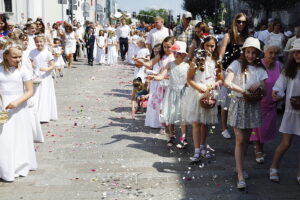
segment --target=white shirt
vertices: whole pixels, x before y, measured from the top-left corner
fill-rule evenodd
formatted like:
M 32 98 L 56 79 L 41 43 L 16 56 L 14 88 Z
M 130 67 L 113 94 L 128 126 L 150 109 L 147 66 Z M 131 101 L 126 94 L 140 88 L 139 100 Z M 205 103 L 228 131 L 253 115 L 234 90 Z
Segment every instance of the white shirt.
M 282 33 L 278 33 L 278 34 L 271 32 L 273 33 L 270 33 L 266 39 L 266 43 L 265 44 L 271 45 L 275 45 L 279 47 L 280 49 L 278 56 L 279 54 L 279 56 L 283 55 L 283 45 L 285 38 L 285 37 Z
M 162 43 L 162 42 L 166 37 L 171 36 L 172 36 L 172 32 L 169 32 L 169 29 L 165 27 L 163 27 L 159 30 L 156 28 L 152 29 L 149 33 L 149 34 L 147 38 L 147 42 L 146 43 L 151 45 L 152 49 L 156 44 Z
M 257 40 L 258 39 L 264 43 L 265 45 L 266 41 L 266 39 L 269 35 L 271 33 L 267 30 L 263 30 L 265 31 L 259 31 L 257 36 Z
M 242 77 L 241 70 L 241 65 L 239 61 L 236 60 L 232 62 L 227 69 L 227 71 L 230 71 L 234 73 L 234 78 L 232 82 L 233 83 L 240 86 L 244 89 L 247 90 L 255 83 L 260 82 L 267 79 L 268 77 L 267 71 L 263 69 L 264 68 L 248 65 L 248 67 L 245 74 Z M 238 97 L 242 97 L 242 94 L 238 92 L 234 91 L 231 93 Z
M 131 30 L 129 26 L 127 25 L 122 25 L 124 26 L 119 26 L 117 30 L 117 34 L 118 38 L 128 38 Z

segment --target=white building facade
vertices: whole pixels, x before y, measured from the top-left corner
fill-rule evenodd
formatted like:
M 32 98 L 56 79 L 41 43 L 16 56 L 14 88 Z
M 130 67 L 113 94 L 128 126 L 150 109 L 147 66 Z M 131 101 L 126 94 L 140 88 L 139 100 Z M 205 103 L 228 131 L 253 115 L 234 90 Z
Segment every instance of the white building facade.
M 56 21 L 71 21 L 70 10 L 72 10 L 73 18 L 82 23 L 86 20 L 103 24 L 108 23 L 110 15 L 114 14 L 117 8 L 116 0 L 0 0 L 0 13 L 5 13 L 9 16 L 11 21 L 18 23 L 24 23 L 28 17 L 34 20 L 38 17 L 42 17 L 43 21 L 52 23 Z

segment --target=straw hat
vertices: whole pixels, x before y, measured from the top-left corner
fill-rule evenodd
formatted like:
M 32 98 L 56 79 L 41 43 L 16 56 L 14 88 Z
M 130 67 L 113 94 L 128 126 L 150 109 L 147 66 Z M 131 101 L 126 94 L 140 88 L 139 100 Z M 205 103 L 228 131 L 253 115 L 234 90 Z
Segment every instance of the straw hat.
M 300 51 L 300 38 L 296 39 L 292 44 L 292 47 L 289 51 L 288 49 L 289 52 L 294 51 Z
M 183 53 L 187 54 L 186 50 L 187 48 L 187 44 L 185 42 L 179 41 L 175 41 L 174 45 L 172 45 L 171 50 L 175 52 L 182 53 Z
M 260 47 L 260 43 L 258 39 L 252 37 L 248 37 L 245 41 L 242 47 L 242 49 L 249 47 L 253 47 L 259 50 L 260 51 L 262 51 Z

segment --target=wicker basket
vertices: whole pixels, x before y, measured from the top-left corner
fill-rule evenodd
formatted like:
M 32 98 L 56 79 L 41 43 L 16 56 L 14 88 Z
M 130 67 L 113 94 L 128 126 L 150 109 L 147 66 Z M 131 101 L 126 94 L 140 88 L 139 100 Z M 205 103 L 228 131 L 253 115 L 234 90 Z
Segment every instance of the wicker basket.
M 251 102 L 256 102 L 260 101 L 263 97 L 263 89 L 259 87 L 260 88 L 258 88 L 253 92 L 249 91 L 249 93 L 248 94 L 244 94 L 243 96 L 246 101 Z
M 293 109 L 298 110 L 300 110 L 300 96 L 293 96 L 290 98 L 290 102 L 293 108 Z
M 143 63 L 141 61 L 135 60 L 135 66 L 140 67 L 144 66 L 143 65 Z
M 209 109 L 214 108 L 216 104 L 216 99 L 204 97 L 205 98 L 200 99 L 200 105 L 202 108 Z
M 8 112 L 4 111 L 0 111 L 0 124 L 5 124 L 8 120 L 9 119 Z

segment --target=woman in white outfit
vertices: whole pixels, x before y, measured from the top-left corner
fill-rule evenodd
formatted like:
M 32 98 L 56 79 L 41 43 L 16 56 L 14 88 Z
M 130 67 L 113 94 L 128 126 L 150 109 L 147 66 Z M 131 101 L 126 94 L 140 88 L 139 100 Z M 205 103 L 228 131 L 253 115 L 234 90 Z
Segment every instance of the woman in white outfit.
M 73 55 L 76 51 L 76 43 L 77 37 L 71 25 L 67 24 L 65 27 L 65 32 L 64 43 L 65 49 L 64 49 L 69 69 L 72 68 L 73 59 Z

